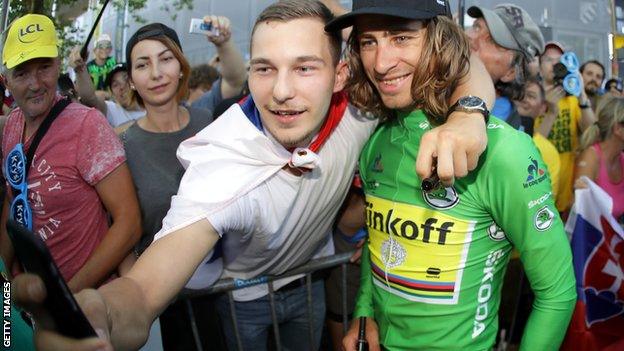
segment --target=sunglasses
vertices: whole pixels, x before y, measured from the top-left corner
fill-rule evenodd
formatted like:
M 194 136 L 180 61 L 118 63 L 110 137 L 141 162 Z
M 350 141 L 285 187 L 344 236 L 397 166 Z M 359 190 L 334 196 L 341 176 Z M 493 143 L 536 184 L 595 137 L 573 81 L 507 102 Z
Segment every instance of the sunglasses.
M 102 49 L 107 49 L 112 48 L 112 44 L 110 43 L 98 43 L 96 46 L 97 48 Z
M 26 157 L 24 153 L 22 143 L 17 143 L 8 155 L 5 161 L 5 176 L 8 182 L 13 189 L 16 195 L 13 199 L 10 205 L 10 218 L 32 231 L 32 211 L 28 202 L 27 195 L 26 162 Z

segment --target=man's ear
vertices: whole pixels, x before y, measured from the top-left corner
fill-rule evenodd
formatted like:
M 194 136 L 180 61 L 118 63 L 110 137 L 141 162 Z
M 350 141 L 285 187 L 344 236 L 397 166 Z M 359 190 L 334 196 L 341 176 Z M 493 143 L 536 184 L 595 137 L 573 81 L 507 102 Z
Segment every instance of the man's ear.
M 3 73 L 2 74 L 2 79 L 4 83 L 6 90 L 11 90 L 11 82 L 9 78 L 10 74 L 10 72 L 8 69 Z
M 346 85 L 347 81 L 349 77 L 349 72 L 346 61 L 341 60 L 336 67 L 335 80 L 333 91 L 335 93 L 340 91 L 343 90 Z
M 516 73 L 515 67 L 511 67 L 513 68 L 509 68 L 505 75 L 500 78 L 500 81 L 507 83 L 512 81 L 515 79 Z

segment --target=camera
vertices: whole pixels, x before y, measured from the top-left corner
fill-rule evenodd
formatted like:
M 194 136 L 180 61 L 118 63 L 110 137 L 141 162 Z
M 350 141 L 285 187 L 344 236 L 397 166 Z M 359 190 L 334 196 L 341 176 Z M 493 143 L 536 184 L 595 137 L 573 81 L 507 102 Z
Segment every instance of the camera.
M 562 86 L 567 95 L 580 96 L 581 88 L 578 57 L 572 52 L 565 52 L 561 57 L 559 62 L 553 66 L 553 79 L 554 85 Z

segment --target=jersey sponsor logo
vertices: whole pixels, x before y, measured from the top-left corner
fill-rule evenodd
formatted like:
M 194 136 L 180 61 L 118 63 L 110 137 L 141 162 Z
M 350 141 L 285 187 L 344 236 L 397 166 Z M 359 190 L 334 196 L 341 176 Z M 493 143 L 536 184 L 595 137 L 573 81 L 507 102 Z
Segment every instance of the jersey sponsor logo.
M 478 303 L 473 324 L 472 338 L 475 338 L 482 334 L 486 327 L 486 323 L 484 321 L 490 316 L 490 307 L 488 304 L 492 296 L 493 288 L 492 284 L 495 270 L 497 264 L 504 255 L 503 249 L 498 249 L 498 250 L 490 252 L 486 260 L 480 287 L 477 294 L 477 301 Z
M 487 231 L 490 238 L 494 241 L 501 241 L 505 239 L 506 238 L 505 234 L 499 226 L 498 227 L 494 221 L 488 228 Z
M 494 123 L 490 123 L 487 128 L 490 129 L 504 129 L 504 126 L 502 124 Z
M 381 248 L 382 260 L 386 268 L 393 268 L 397 267 L 401 265 L 405 262 L 407 254 L 405 248 L 400 245 L 397 241 L 390 237 L 390 239 L 384 241 Z
M 432 207 L 443 210 L 451 209 L 459 203 L 459 197 L 457 193 L 453 187 L 441 188 L 439 188 L 429 192 L 422 191 L 425 202 Z
M 543 195 L 539 198 L 535 200 L 531 200 L 528 204 L 528 208 L 531 209 L 536 206 L 539 205 L 543 204 L 552 194 L 552 193 L 550 190 L 549 192 Z
M 382 160 L 382 155 L 380 154 L 378 154 L 373 161 L 372 166 L 371 164 L 371 169 L 373 172 L 382 173 L 384 169 L 383 167 Z
M 369 195 L 366 198 L 366 218 L 370 239 L 371 264 L 375 286 L 408 300 L 437 304 L 456 304 L 459 298 L 463 272 L 466 262 L 474 228 L 475 222 L 449 216 L 443 213 L 416 205 L 394 202 Z
M 548 206 L 544 206 L 535 214 L 534 221 L 535 228 L 539 231 L 544 231 L 550 228 L 555 218 L 555 213 Z
M 533 186 L 540 183 L 546 179 L 546 173 L 544 169 L 539 167 L 538 162 L 534 158 L 530 157 L 530 162 L 527 168 L 527 172 L 528 174 L 526 180 L 523 184 L 523 187 L 526 188 Z

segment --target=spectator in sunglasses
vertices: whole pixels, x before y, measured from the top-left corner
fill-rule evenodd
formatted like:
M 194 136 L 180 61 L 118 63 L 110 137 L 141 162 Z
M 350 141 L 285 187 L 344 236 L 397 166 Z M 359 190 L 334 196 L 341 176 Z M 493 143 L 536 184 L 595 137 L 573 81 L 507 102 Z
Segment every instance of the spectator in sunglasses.
M 95 42 L 93 52 L 95 58 L 87 63 L 87 69 L 93 82 L 97 95 L 103 99 L 107 99 L 109 96 L 105 85 L 107 76 L 117 64 L 115 58 L 111 56 L 112 48 L 112 42 L 110 36 L 107 34 L 101 34 Z

